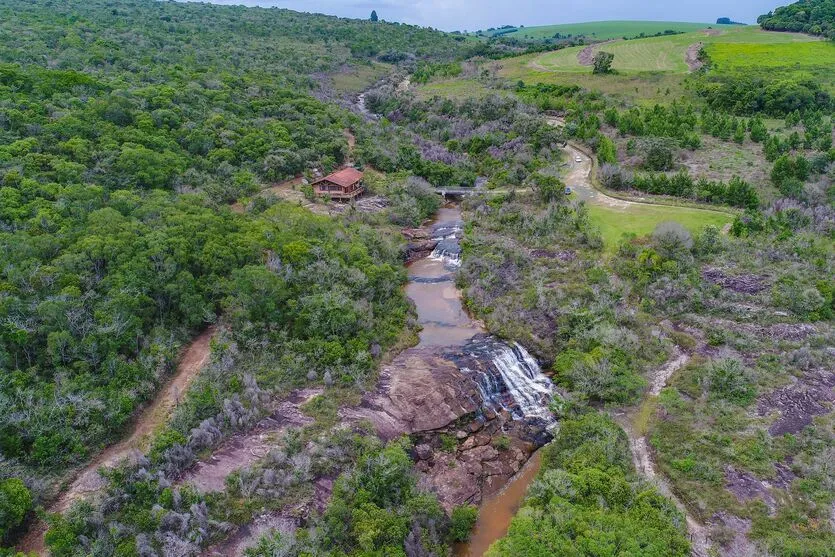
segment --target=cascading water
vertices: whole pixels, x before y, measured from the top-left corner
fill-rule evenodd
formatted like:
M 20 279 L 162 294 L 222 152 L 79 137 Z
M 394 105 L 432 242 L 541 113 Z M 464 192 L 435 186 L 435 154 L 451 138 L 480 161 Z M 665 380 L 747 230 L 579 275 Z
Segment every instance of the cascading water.
M 510 412 L 515 419 L 531 419 L 542 420 L 548 423 L 554 421 L 548 406 L 557 391 L 548 377 L 544 375 L 535 359 L 518 343 L 509 344 L 489 335 L 478 335 L 463 347 L 461 353 L 454 355 L 461 371 L 471 376 L 477 383 L 485 405 L 496 411 L 503 410 Z
M 439 223 L 432 231 L 432 239 L 438 241 L 437 245 L 429 257 L 435 260 L 442 261 L 446 267 L 456 268 L 460 266 L 460 238 L 463 228 L 463 223 L 459 221 Z
M 519 343 L 508 343 L 486 333 L 473 321 L 460 304 L 460 295 L 452 284 L 455 272 L 461 263 L 460 241 L 463 231 L 463 222 L 458 218 L 449 218 L 461 215 L 456 208 L 446 208 L 441 210 L 447 218 L 434 225 L 430 231 L 430 237 L 438 243 L 427 260 L 417 262 L 410 267 L 410 288 L 407 290 L 416 302 L 420 322 L 423 327 L 421 343 L 425 345 L 444 347 L 446 356 L 457 364 L 460 371 L 475 380 L 484 406 L 494 411 L 509 411 L 514 419 L 548 425 L 554 421 L 548 406 L 556 391 L 551 381 L 544 375 L 535 359 Z

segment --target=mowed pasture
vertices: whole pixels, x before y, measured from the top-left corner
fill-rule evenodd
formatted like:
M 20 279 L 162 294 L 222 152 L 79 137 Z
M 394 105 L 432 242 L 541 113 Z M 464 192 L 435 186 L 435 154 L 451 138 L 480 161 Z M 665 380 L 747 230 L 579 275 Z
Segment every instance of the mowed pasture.
M 582 35 L 593 39 L 604 40 L 638 36 L 642 33 L 649 36 L 669 30 L 680 32 L 691 32 L 710 27 L 710 23 L 648 21 L 602 21 L 598 22 L 590 22 L 537 26 L 520 28 L 516 31 L 505 35 L 517 39 L 545 39 L 552 38 L 558 33 L 562 36 L 578 36 Z M 715 27 L 725 27 L 713 25 Z
M 800 43 L 818 43 L 822 41 L 812 37 L 800 34 L 763 31 L 756 27 L 727 27 L 720 29 L 707 29 L 689 33 L 624 41 L 620 40 L 588 47 L 579 46 L 539 55 L 533 58 L 527 65 L 533 69 L 544 71 L 575 73 L 589 73 L 591 68 L 580 63 L 579 54 L 587 47 L 595 51 L 604 50 L 615 55 L 612 68 L 621 73 L 658 72 L 685 73 L 689 71 L 685 56 L 688 48 L 699 43 L 706 46 L 722 44 L 773 45 L 792 45 L 788 50 Z M 739 63 L 751 64 L 744 60 Z
M 664 222 L 676 222 L 694 234 L 699 233 L 706 226 L 712 225 L 720 229 L 733 222 L 734 214 L 704 209 L 662 205 L 640 204 L 636 203 L 624 208 L 615 208 L 600 204 L 589 203 L 588 207 L 590 219 L 599 228 L 607 250 L 615 250 L 625 234 L 634 234 L 638 236 L 644 236 L 652 233 L 658 225 Z
M 714 71 L 741 71 L 754 67 L 783 72 L 787 72 L 791 75 L 806 71 L 813 75 L 816 68 L 826 68 L 830 74 L 835 66 L 835 44 L 831 41 L 811 41 L 798 44 L 776 43 L 769 44 L 729 42 L 708 44 L 705 49 L 714 65 Z

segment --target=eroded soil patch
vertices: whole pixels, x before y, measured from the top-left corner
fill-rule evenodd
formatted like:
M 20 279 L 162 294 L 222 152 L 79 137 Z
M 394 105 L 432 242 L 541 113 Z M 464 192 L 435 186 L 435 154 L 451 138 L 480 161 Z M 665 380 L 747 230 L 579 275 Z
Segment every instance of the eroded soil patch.
M 699 42 L 689 46 L 685 54 L 685 61 L 687 64 L 690 72 L 694 72 L 700 69 L 703 64 L 699 57 L 699 53 L 704 43 Z
M 234 436 L 215 449 L 209 459 L 199 462 L 182 477 L 181 481 L 192 485 L 201 492 L 220 491 L 224 489 L 226 480 L 232 473 L 255 463 L 262 458 L 272 449 L 278 446 L 283 433 L 290 427 L 302 427 L 313 423 L 313 419 L 303 414 L 299 407 L 321 393 L 323 389 L 311 388 L 296 391 L 286 400 L 279 403 L 274 412 L 262 420 L 250 431 L 244 434 Z
M 820 370 L 809 373 L 792 384 L 778 389 L 762 397 L 758 402 L 757 410 L 760 416 L 764 416 L 776 411 L 780 415 L 769 428 L 769 433 L 774 436 L 779 436 L 787 433 L 794 434 L 811 424 L 815 416 L 827 414 L 832 411 L 835 404 L 835 373 Z

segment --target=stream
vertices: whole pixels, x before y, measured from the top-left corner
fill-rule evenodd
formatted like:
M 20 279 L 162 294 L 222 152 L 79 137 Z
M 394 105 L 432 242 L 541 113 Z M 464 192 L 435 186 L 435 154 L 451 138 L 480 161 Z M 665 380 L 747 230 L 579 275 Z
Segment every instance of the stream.
M 419 347 L 437 347 L 439 351 L 456 353 L 455 359 L 458 369 L 477 383 L 483 406 L 496 411 L 508 411 L 515 419 L 551 426 L 554 420 L 547 407 L 555 392 L 554 385 L 542 372 L 536 360 L 519 344 L 504 341 L 487 333 L 483 326 L 471 317 L 463 306 L 461 293 L 454 283 L 455 272 L 460 265 L 460 242 L 463 232 L 463 222 L 460 207 L 453 203 L 440 208 L 434 221 L 428 226 L 429 234 L 438 243 L 431 255 L 411 263 L 408 268 L 409 281 L 405 292 L 415 302 L 420 326 Z M 527 488 L 537 475 L 540 463 L 540 453 L 535 453 L 501 491 L 485 498 L 480 507 L 479 517 L 470 542 L 455 546 L 456 557 L 481 557 L 492 543 L 506 534 L 511 520 L 523 501 Z

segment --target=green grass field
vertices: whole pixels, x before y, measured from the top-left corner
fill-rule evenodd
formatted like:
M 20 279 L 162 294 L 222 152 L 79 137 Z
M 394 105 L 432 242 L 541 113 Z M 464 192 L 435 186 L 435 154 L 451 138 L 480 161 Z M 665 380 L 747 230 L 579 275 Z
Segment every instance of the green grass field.
M 704 30 L 676 35 L 625 41 L 621 40 L 592 47 L 595 51 L 602 50 L 615 54 L 613 68 L 621 73 L 658 72 L 687 73 L 688 69 L 684 55 L 691 45 L 701 43 L 713 49 L 716 45 L 724 45 L 724 52 L 732 52 L 734 46 L 762 47 L 762 52 L 767 52 L 767 47 L 773 47 L 788 56 L 796 49 L 802 52 L 794 56 L 798 59 L 804 59 L 806 48 L 796 43 L 820 43 L 824 42 L 806 35 L 763 31 L 756 27 L 734 27 L 709 30 Z M 532 59 L 527 65 L 541 71 L 576 73 L 590 73 L 590 67 L 579 64 L 578 55 L 585 47 L 580 46 L 543 54 Z M 819 46 L 807 49 L 812 51 L 827 51 L 826 47 Z M 751 61 L 741 58 L 737 63 L 752 66 Z
M 817 77 L 821 70 L 831 78 L 835 67 L 835 44 L 831 41 L 816 41 L 797 44 L 716 43 L 708 45 L 706 49 L 714 65 L 714 72 L 730 72 L 749 71 L 752 67 L 769 71 L 778 71 L 788 77 Z
M 589 204 L 589 214 L 592 221 L 600 230 L 606 246 L 610 250 L 616 248 L 624 234 L 631 233 L 642 236 L 652 233 L 656 226 L 661 223 L 670 221 L 677 222 L 693 233 L 700 232 L 706 225 L 713 225 L 721 228 L 733 221 L 734 217 L 729 213 L 700 209 L 658 205 L 640 204 L 631 205 L 626 209 L 618 209 L 596 204 Z
M 754 26 L 725 26 L 720 30 L 700 31 L 678 35 L 625 41 L 619 40 L 593 47 L 615 53 L 614 67 L 619 73 L 612 75 L 592 75 L 591 67 L 581 65 L 576 57 L 585 47 L 576 47 L 540 54 L 527 55 L 500 60 L 495 65 L 498 76 L 513 81 L 565 85 L 576 84 L 587 89 L 599 91 L 614 99 L 629 104 L 651 105 L 659 102 L 663 103 L 687 95 L 685 79 L 689 69 L 685 62 L 685 54 L 689 46 L 698 43 L 704 44 L 710 55 L 718 58 L 713 72 L 731 72 L 738 68 L 754 68 L 747 71 L 769 71 L 769 67 L 780 67 L 782 71 L 792 64 L 794 74 L 818 79 L 825 87 L 835 90 L 835 76 L 831 54 L 835 45 L 807 35 L 764 31 Z M 751 64 L 748 58 L 748 53 L 755 58 L 772 58 L 761 67 Z
M 644 21 L 601 21 L 566 24 L 561 24 L 521 28 L 515 32 L 506 34 L 505 36 L 520 39 L 545 39 L 553 37 L 557 33 L 574 36 L 581 35 L 600 40 L 604 40 L 627 37 L 634 37 L 641 34 L 652 35 L 669 30 L 684 32 L 691 32 L 709 27 L 711 24 L 705 23 Z M 712 25 L 720 28 L 725 26 Z

